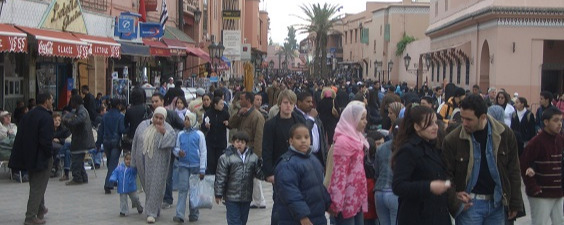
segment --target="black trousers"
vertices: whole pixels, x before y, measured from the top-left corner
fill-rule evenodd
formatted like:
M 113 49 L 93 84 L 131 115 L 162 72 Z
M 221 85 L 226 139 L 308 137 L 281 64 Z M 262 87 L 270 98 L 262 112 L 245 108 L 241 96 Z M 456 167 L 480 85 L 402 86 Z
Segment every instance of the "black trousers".
M 36 217 L 39 213 L 45 211 L 45 204 L 44 197 L 47 186 L 49 180 L 51 168 L 53 161 L 52 159 L 49 159 L 48 168 L 44 170 L 40 171 L 28 171 L 29 180 L 29 184 L 30 188 L 28 201 L 27 206 L 26 219 L 32 219 Z
M 74 154 L 76 153 L 71 153 L 71 162 L 72 180 L 78 183 L 87 183 L 88 181 L 88 177 L 86 172 L 84 166 L 85 153 L 80 153 Z

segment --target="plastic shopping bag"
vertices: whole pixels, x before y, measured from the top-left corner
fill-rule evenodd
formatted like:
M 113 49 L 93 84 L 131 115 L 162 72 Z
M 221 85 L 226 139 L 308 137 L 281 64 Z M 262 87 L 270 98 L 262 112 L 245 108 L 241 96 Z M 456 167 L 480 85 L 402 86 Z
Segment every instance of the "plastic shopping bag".
M 214 188 L 213 188 L 215 176 L 211 175 L 205 176 L 203 180 L 199 180 L 199 175 L 191 175 L 190 178 L 190 193 L 189 202 L 190 208 L 195 209 L 199 209 L 206 208 L 211 209 L 213 204 L 214 198 Z

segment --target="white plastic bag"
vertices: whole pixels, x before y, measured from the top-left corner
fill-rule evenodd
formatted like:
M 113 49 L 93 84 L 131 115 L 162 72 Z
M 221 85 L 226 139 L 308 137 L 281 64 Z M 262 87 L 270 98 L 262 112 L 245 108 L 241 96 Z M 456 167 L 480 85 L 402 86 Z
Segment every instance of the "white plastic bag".
M 190 193 L 189 202 L 190 208 L 195 209 L 199 209 L 206 208 L 211 209 L 213 204 L 214 198 L 214 190 L 213 186 L 215 177 L 212 175 L 206 175 L 203 180 L 200 180 L 199 175 L 190 175 Z

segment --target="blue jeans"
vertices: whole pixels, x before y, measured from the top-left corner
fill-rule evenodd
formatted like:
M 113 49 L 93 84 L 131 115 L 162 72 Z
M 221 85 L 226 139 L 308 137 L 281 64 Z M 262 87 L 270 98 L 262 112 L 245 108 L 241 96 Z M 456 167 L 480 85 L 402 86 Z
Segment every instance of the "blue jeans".
M 177 191 L 178 189 L 178 162 L 179 161 L 175 160 L 170 162 L 173 164 L 172 181 L 172 189 L 173 191 Z
M 364 223 L 363 212 L 361 211 L 354 216 L 350 218 L 345 219 L 344 217 L 343 219 L 342 213 L 338 213 L 340 214 L 335 218 L 336 224 L 337 225 L 364 225 Z
M 247 223 L 250 207 L 250 202 L 240 202 L 226 201 L 225 203 L 227 212 L 226 215 L 228 225 L 244 225 Z
M 381 225 L 396 225 L 398 206 L 398 197 L 391 191 L 375 191 L 375 197 L 376 209 L 379 221 Z
M 187 196 L 189 195 L 190 186 L 189 179 L 191 174 L 199 175 L 199 167 L 193 167 L 189 168 L 185 167 L 178 167 L 178 178 L 179 183 L 178 188 L 178 199 L 176 207 L 176 217 L 180 218 L 184 220 L 185 218 Z M 199 215 L 199 210 L 190 208 L 189 211 L 190 211 L 189 218 L 192 219 L 198 219 Z
M 58 153 L 58 157 L 61 158 L 63 158 L 63 168 L 68 171 L 69 169 L 70 171 L 71 164 L 70 143 L 64 143 L 63 147 L 60 148 Z
M 104 141 L 104 151 L 106 155 L 107 159 L 107 167 L 108 169 L 106 178 L 104 186 L 104 188 L 111 188 L 114 186 L 112 182 L 108 181 L 112 173 L 118 165 L 120 156 L 121 154 L 121 150 L 118 145 L 119 144 L 118 140 L 113 140 L 111 141 Z
M 175 159 L 176 158 L 171 152 L 171 159 L 169 164 L 169 168 L 167 176 L 166 184 L 165 189 L 165 194 L 163 198 L 163 202 L 171 205 L 173 204 L 173 200 L 172 189 L 173 189 L 172 184 L 173 186 L 172 177 Z
M 102 149 L 101 151 L 99 151 L 95 148 L 88 151 L 91 156 L 93 160 L 95 165 L 101 165 L 102 157 L 103 157 L 102 153 Z M 94 166 L 93 164 L 92 166 Z
M 468 209 L 467 211 L 463 211 L 456 219 L 456 225 L 472 225 L 477 224 L 482 225 L 494 225 L 505 224 L 506 216 L 504 207 L 501 203 L 496 209 L 493 200 L 482 200 L 472 199 L 473 206 Z

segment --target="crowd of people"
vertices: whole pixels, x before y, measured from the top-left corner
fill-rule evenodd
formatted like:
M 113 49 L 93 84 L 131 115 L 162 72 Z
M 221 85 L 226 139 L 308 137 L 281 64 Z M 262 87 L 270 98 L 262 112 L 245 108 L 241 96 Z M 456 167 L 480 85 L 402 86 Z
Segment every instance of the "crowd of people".
M 261 76 L 252 92 L 247 92 L 239 85 L 220 83 L 207 89 L 197 88 L 195 99 L 185 99 L 181 80 L 168 87 L 164 85 L 152 94 L 148 105 L 145 90 L 140 87 L 131 89 L 129 105 L 122 100 L 104 97 L 100 92 L 95 99 L 87 86 L 81 87 L 81 95 L 75 90 L 62 114 L 52 112 L 52 94 L 42 93 L 37 96 L 37 105 L 28 110 L 18 107 L 13 115 L 17 125 L 10 121 L 11 113 L 1 111 L 0 142 L 0 150 L 5 143 L 11 151 L 9 167 L 26 174 L 31 190 L 24 224 L 43 224 L 47 210 L 43 197 L 49 177 L 58 177 L 68 185 L 81 185 L 89 183 L 83 159 L 89 154 L 96 158 L 106 157 L 108 169 L 103 189 L 109 195 L 115 188 L 120 195 L 120 217 L 129 215 L 128 195 L 138 213 L 145 213 L 147 223 L 155 223 L 161 211 L 173 207 L 173 183 L 178 190 L 175 215 L 172 220 L 179 223 L 198 221 L 199 210 L 187 204 L 191 176 L 199 177 L 214 176 L 214 201 L 227 207 L 226 219 L 228 224 L 246 224 L 250 208 L 267 208 L 262 188 L 264 180 L 274 186 L 271 224 L 327 224 L 326 212 L 331 224 L 453 224 L 509 224 L 526 214 L 521 191 L 521 181 L 525 183 L 533 224 L 564 224 L 562 169 L 564 142 L 562 134 L 562 111 L 564 107 L 564 96 L 555 101 L 551 92 L 540 92 L 540 108 L 532 114 L 527 100 L 516 93 L 512 97 L 503 89 L 489 88 L 484 95 L 476 84 L 470 91 L 451 84 L 430 88 L 425 84 L 419 89 L 409 88 L 406 83 L 395 85 L 368 80 L 326 79 L 313 80 L 297 76 L 265 78 Z M 141 202 L 136 194 L 144 191 L 145 200 Z M 101 159 L 95 159 L 92 167 L 99 168 Z

